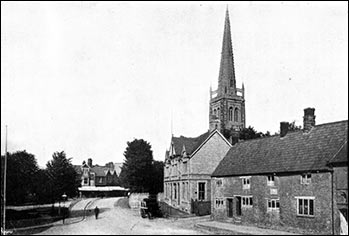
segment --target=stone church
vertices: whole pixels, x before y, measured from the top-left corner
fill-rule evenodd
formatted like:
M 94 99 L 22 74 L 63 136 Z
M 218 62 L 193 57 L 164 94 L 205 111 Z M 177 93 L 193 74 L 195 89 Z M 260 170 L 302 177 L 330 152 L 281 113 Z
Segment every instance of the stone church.
M 240 129 L 245 128 L 245 117 L 244 88 L 240 89 L 236 88 L 233 54 L 230 29 L 229 13 L 227 8 L 225 19 L 225 23 L 223 37 L 223 45 L 222 49 L 218 88 L 215 92 L 211 90 L 210 105 L 210 109 L 209 130 L 197 137 L 176 137 L 172 136 L 169 150 L 166 151 L 165 159 L 164 178 L 164 201 L 169 205 L 181 211 L 188 213 L 194 213 L 200 215 L 207 215 L 211 213 L 211 174 L 226 154 L 231 147 L 232 135 L 236 135 Z
M 229 15 L 228 8 L 226 11 L 221 58 L 218 81 L 218 86 L 217 90 L 213 91 L 210 88 L 209 127 L 210 131 L 217 129 L 226 137 L 230 137 L 230 143 L 233 136 L 237 139 L 239 131 L 245 127 L 245 101 L 244 96 L 245 92 L 243 83 L 241 89 L 236 87 L 236 79 L 235 74 L 233 50 L 231 36 Z

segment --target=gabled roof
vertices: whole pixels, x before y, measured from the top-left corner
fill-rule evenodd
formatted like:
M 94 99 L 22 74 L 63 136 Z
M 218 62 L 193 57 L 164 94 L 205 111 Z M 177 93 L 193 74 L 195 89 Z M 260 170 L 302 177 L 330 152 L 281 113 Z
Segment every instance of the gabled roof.
M 231 148 L 212 174 L 215 177 L 232 176 L 273 173 L 310 171 L 319 170 L 326 170 L 330 169 L 327 165 L 328 161 L 338 153 L 342 153 L 341 149 L 344 143 L 347 142 L 348 134 L 348 120 L 336 122 L 314 126 L 307 134 L 301 131 L 287 133 L 284 137 L 280 138 L 278 135 L 265 138 L 261 138 L 237 143 Z M 342 152 L 346 152 L 345 148 Z
M 181 155 L 183 150 L 183 145 L 185 148 L 185 150 L 188 155 L 192 154 L 207 138 L 210 134 L 209 130 L 208 132 L 205 133 L 199 136 L 194 138 L 190 138 L 182 136 L 178 137 L 172 137 L 172 143 L 175 150 L 175 152 L 177 155 Z
M 114 170 L 119 177 L 121 172 L 121 168 L 123 164 L 124 163 L 114 163 Z

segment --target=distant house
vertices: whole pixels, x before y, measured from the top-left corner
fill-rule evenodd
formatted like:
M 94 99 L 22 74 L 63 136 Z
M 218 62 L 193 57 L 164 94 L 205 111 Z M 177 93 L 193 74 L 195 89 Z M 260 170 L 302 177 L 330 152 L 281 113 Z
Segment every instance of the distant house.
M 111 188 L 98 188 L 103 187 L 119 186 L 119 176 L 121 168 L 121 163 L 116 163 L 108 162 L 105 166 L 93 165 L 90 157 L 87 163 L 84 161 L 81 166 L 76 165 L 74 166 L 78 173 L 78 177 L 81 181 L 81 188 L 79 188 L 81 195 L 103 195 L 101 196 L 109 195 L 105 192 L 112 191 Z M 114 189 L 119 191 L 121 189 Z
M 207 213 L 203 213 L 204 209 L 201 209 L 202 214 L 210 214 L 211 184 L 211 174 L 222 159 L 231 146 L 231 145 L 217 129 L 212 132 L 207 132 L 195 138 L 179 137 L 172 137 L 170 149 L 166 152 L 164 172 L 164 194 L 165 202 L 179 209 L 189 213 L 196 213 L 192 205 L 192 201 L 206 202 Z
M 280 135 L 241 142 L 234 145 L 219 164 L 212 175 L 212 218 L 217 219 L 223 219 L 233 222 L 247 222 L 268 225 L 280 225 L 306 229 L 328 234 L 338 233 L 339 227 L 339 207 L 343 212 L 348 211 L 347 190 L 347 155 L 348 121 L 344 121 L 315 125 L 314 108 L 306 108 L 304 116 L 304 126 L 303 130 L 292 132 L 287 132 L 288 123 L 284 122 L 281 123 Z M 342 194 L 341 202 L 335 197 L 335 193 Z

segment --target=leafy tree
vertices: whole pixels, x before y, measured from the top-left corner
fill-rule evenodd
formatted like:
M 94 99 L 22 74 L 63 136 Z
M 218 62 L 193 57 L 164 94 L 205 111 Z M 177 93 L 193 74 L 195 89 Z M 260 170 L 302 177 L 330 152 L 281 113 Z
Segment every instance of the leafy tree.
M 264 136 L 262 132 L 258 132 L 252 127 L 250 126 L 247 128 L 242 129 L 239 133 L 239 139 L 246 140 L 252 139 L 259 138 Z M 270 137 L 270 133 L 267 132 L 267 135 L 268 133 Z
M 22 204 L 26 202 L 35 200 L 36 192 L 35 179 L 36 181 L 36 174 L 38 173 L 39 169 L 37 162 L 34 155 L 29 153 L 25 151 L 18 151 L 14 153 L 8 153 L 7 157 L 6 186 L 6 199 L 8 204 L 12 204 L 16 205 L 18 204 Z M 1 171 L 3 175 L 4 172 L 4 161 L 5 157 L 1 155 Z M 2 175 L 2 181 L 2 186 L 4 179 Z
M 153 180 L 154 180 L 153 171 L 153 156 L 150 144 L 142 139 L 136 139 L 131 142 L 127 142 L 127 147 L 124 153 L 125 160 L 123 164 L 120 176 L 123 186 L 129 188 L 133 192 L 148 192 L 152 190 Z
M 152 184 L 153 182 L 150 192 L 156 194 L 160 192 L 163 192 L 163 188 L 164 170 L 164 162 L 162 161 L 154 161 L 153 163 L 153 167 Z
M 301 126 L 299 126 L 295 125 L 295 121 L 291 122 L 290 122 L 288 126 L 288 130 L 291 131 L 295 131 L 302 130 Z
M 47 163 L 46 167 L 46 172 L 51 192 L 51 197 L 52 201 L 59 200 L 64 192 L 68 197 L 77 196 L 77 190 L 79 183 L 77 180 L 77 174 L 71 162 L 71 158 L 66 158 L 66 155 L 63 150 L 62 152 L 55 152 L 52 157 L 53 159 Z

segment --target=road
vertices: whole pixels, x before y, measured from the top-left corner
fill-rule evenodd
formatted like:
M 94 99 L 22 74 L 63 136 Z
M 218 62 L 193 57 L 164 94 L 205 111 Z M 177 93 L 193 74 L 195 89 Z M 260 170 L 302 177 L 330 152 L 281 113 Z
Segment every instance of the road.
M 107 198 L 103 199 L 86 199 L 75 205 L 73 209 L 83 208 L 87 202 L 93 200 L 93 202 L 89 205 L 87 209 L 91 210 L 98 206 L 98 208 L 103 209 L 100 214 L 99 218 L 96 220 L 94 216 L 89 216 L 84 220 L 80 222 L 72 224 L 54 226 L 38 234 L 39 235 L 52 235 L 50 234 L 63 235 L 69 234 L 74 235 L 94 235 L 92 234 L 121 235 L 127 234 L 132 235 L 142 234 L 153 235 L 158 235 L 169 234 L 180 235 L 184 234 L 189 235 L 202 235 L 206 233 L 193 228 L 194 221 L 188 219 L 184 220 L 173 220 L 161 218 L 158 218 L 150 220 L 141 218 L 138 210 L 127 209 L 120 207 L 115 204 L 120 198 Z

